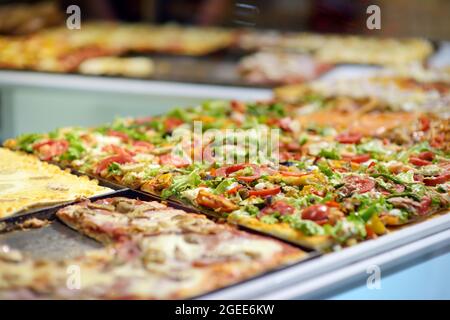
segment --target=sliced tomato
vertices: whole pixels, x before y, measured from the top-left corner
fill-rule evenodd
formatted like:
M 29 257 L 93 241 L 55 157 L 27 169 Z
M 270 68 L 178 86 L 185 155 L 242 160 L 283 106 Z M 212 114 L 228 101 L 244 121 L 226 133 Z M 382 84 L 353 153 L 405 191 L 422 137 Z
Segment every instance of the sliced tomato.
M 170 132 L 172 131 L 179 126 L 184 123 L 183 120 L 176 118 L 168 118 L 164 120 L 164 124 L 166 131 Z
M 365 193 L 371 191 L 375 186 L 375 182 L 372 180 L 368 178 L 364 178 L 357 176 L 349 176 L 345 178 L 345 180 L 346 184 L 355 189 L 360 193 Z
M 253 174 L 249 176 L 238 176 L 236 177 L 237 179 L 242 181 L 249 182 L 253 181 L 257 179 L 261 176 L 261 169 L 257 165 L 245 163 L 243 164 L 236 164 L 216 169 L 214 175 L 217 176 L 225 177 L 233 173 L 246 168 L 247 167 L 252 167 L 253 171 Z
M 431 163 L 430 161 L 419 159 L 421 158 L 415 157 L 410 157 L 409 162 L 417 166 L 423 166 L 430 165 Z
M 256 190 L 250 190 L 249 192 L 249 196 L 258 196 L 263 197 L 277 194 L 281 191 L 281 187 L 280 186 L 276 186 L 278 187 L 268 189 Z
M 173 165 L 178 168 L 189 166 L 191 163 L 189 160 L 179 156 L 175 155 L 173 155 L 169 153 L 170 154 L 165 154 L 161 156 L 160 157 L 160 163 L 164 165 Z
M 102 149 L 103 151 L 111 153 L 118 155 L 121 155 L 126 157 L 129 156 L 134 156 L 135 154 L 135 153 L 131 151 L 117 145 L 111 144 L 110 145 L 104 146 Z
M 134 141 L 133 143 L 133 147 L 137 150 L 143 152 L 149 151 L 154 149 L 154 145 L 148 142 L 144 141 Z
M 351 162 L 358 163 L 363 163 L 369 160 L 370 160 L 371 156 L 368 154 L 360 154 L 362 155 L 347 156 L 343 156 L 344 160 L 347 160 Z
M 450 180 L 450 171 L 439 176 L 430 178 L 424 178 L 423 181 L 425 185 L 430 186 L 435 186 L 439 184 L 442 184 Z
M 39 152 L 39 155 L 42 160 L 46 161 L 50 160 L 54 157 L 59 156 L 66 152 L 67 151 L 69 147 L 69 143 L 65 140 L 47 140 L 33 145 L 33 149 Z
M 122 154 L 124 155 L 114 155 L 101 160 L 97 166 L 96 170 L 96 174 L 100 174 L 103 170 L 109 167 L 109 165 L 115 162 L 121 164 L 129 163 L 134 161 L 132 157 L 129 155 Z
M 278 201 L 266 207 L 260 212 L 261 215 L 265 215 L 270 214 L 277 212 L 281 214 L 282 215 L 288 215 L 294 213 L 295 209 L 292 205 L 290 205 L 283 201 Z
M 253 173 L 252 175 L 248 176 L 237 176 L 236 178 L 239 180 L 246 182 L 251 182 L 260 178 L 261 176 L 261 171 L 259 167 L 259 166 L 253 164 L 247 165 L 251 167 L 252 167 Z
M 427 151 L 419 153 L 417 157 L 420 159 L 424 160 L 431 161 L 434 159 L 434 153 L 430 151 Z
M 342 133 L 338 135 L 335 137 L 336 141 L 337 141 L 344 144 L 356 144 L 360 142 L 362 138 L 363 137 L 361 133 L 355 132 L 345 132 L 347 133 Z
M 106 134 L 109 136 L 117 137 L 121 139 L 121 140 L 125 142 L 129 140 L 129 137 L 126 133 L 118 131 L 112 130 L 108 130 Z
M 323 204 L 315 204 L 317 205 L 313 205 L 306 208 L 302 211 L 302 219 L 311 220 L 317 222 L 323 222 L 328 220 L 328 216 L 330 211 L 329 207 Z

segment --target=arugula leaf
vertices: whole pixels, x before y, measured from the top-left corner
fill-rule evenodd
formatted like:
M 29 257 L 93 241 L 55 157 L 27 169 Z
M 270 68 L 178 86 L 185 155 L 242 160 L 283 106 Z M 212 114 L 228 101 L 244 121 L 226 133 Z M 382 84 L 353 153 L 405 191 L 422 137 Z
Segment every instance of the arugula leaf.
M 315 235 L 322 235 L 324 234 L 324 230 L 321 226 L 310 220 L 304 220 L 298 217 L 294 216 L 283 216 L 281 221 L 288 223 L 291 227 L 300 231 L 306 235 L 310 236 Z
M 187 175 L 183 175 L 174 177 L 172 186 L 168 189 L 164 189 L 161 196 L 164 200 L 172 195 L 179 194 L 182 192 L 190 188 L 194 188 L 198 186 L 201 182 L 202 181 L 197 169 Z
M 60 159 L 63 160 L 67 160 L 71 161 L 76 159 L 80 159 L 85 151 L 85 149 L 82 144 L 81 140 L 77 134 L 75 133 L 70 133 L 70 132 L 65 134 L 65 139 L 68 141 L 69 145 L 68 149 L 65 153 L 61 155 Z
M 112 162 L 108 167 L 108 173 L 112 174 L 113 175 L 121 175 L 122 172 L 119 164 L 115 162 Z
M 21 150 L 23 150 L 27 152 L 33 152 L 32 145 L 34 143 L 44 137 L 43 136 L 42 134 L 23 134 L 17 138 L 17 144 Z
M 218 194 L 224 194 L 232 184 L 236 182 L 237 181 L 233 178 L 227 178 L 223 180 L 219 183 L 215 189 L 215 193 Z
M 318 155 L 318 156 L 323 157 L 328 159 L 339 160 L 340 158 L 339 152 L 335 149 L 328 150 L 326 149 L 321 149 Z

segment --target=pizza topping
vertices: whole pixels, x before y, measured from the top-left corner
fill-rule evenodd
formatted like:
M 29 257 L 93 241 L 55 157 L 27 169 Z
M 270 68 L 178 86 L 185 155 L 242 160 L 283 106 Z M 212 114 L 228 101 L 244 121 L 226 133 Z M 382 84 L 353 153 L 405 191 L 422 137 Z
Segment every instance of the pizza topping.
M 362 155 L 347 156 L 343 156 L 344 160 L 347 160 L 356 163 L 363 163 L 369 160 L 370 160 L 371 156 L 368 154 L 360 154 Z
M 294 213 L 296 208 L 292 206 L 283 201 L 277 201 L 261 210 L 260 215 L 262 216 L 277 213 L 281 215 L 290 215 Z
M 38 151 L 41 159 L 47 161 L 53 159 L 53 158 L 61 155 L 67 151 L 69 147 L 69 143 L 65 140 L 49 140 L 41 142 L 40 142 L 33 145 L 33 149 Z
M 107 169 L 110 165 L 114 163 L 123 164 L 127 163 L 132 162 L 134 161 L 132 157 L 129 154 L 123 153 L 124 154 L 111 156 L 104 159 L 99 162 L 96 169 L 96 174 L 100 174 L 103 170 Z
M 343 133 L 338 135 L 335 137 L 336 141 L 337 141 L 344 144 L 355 144 L 360 143 L 360 142 L 362 138 L 363 137 L 361 133 L 355 132 L 346 132 L 348 133 Z
M 359 176 L 351 175 L 352 176 L 348 176 L 344 179 L 345 183 L 345 186 L 341 189 L 344 189 L 342 191 L 346 194 L 350 194 L 354 192 L 361 193 L 365 193 L 371 191 L 375 186 L 375 182 L 369 178 L 364 178 Z
M 196 198 L 196 202 L 200 205 L 221 212 L 230 212 L 238 209 L 238 206 L 229 200 L 222 196 L 212 194 L 204 190 L 200 190 Z
M 424 184 L 428 186 L 436 186 L 436 185 L 445 183 L 448 181 L 450 181 L 450 172 L 447 172 L 437 177 L 425 178 L 423 180 Z
M 107 131 L 107 135 L 109 136 L 116 137 L 120 138 L 122 141 L 127 142 L 129 140 L 129 136 L 126 133 L 110 129 L 110 130 Z
M 159 157 L 161 165 L 172 165 L 178 168 L 186 167 L 190 165 L 191 163 L 190 159 L 188 159 L 172 154 L 165 154 Z
M 417 157 L 410 157 L 409 162 L 417 166 L 426 166 L 431 164 L 431 162 Z
M 278 194 L 281 190 L 281 187 L 277 186 L 277 187 L 265 189 L 257 190 L 251 190 L 247 193 L 249 193 L 249 196 L 255 196 L 264 197 Z
M 330 212 L 330 210 L 328 206 L 321 204 L 316 204 L 318 205 L 313 205 L 304 209 L 302 212 L 302 219 L 311 220 L 319 224 L 323 224 L 328 220 L 328 216 Z

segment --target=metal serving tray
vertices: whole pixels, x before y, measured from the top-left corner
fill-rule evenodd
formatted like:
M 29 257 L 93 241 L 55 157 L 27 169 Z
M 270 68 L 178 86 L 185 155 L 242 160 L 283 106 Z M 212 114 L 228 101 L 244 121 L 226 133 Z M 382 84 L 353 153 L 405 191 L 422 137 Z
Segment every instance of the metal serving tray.
M 0 231 L 0 245 L 6 245 L 13 249 L 19 250 L 32 257 L 52 259 L 58 260 L 62 259 L 73 258 L 81 255 L 86 251 L 101 248 L 102 244 L 70 228 L 61 222 L 56 217 L 56 212 L 60 209 L 71 204 L 63 204 L 24 215 L 12 217 L 7 222 L 10 227 Z M 298 266 L 321 256 L 319 252 L 310 251 L 305 258 L 289 266 L 284 266 L 264 273 L 224 288 L 215 290 L 207 294 L 196 297 L 198 299 L 206 297 L 210 294 L 219 294 L 222 290 L 234 288 L 242 284 L 263 279 L 294 266 Z M 143 193 L 139 193 L 129 189 L 112 192 L 108 194 L 91 198 L 92 201 L 104 198 L 113 197 L 124 197 L 136 199 L 137 198 L 146 201 L 154 201 L 153 197 Z M 14 228 L 20 222 L 30 217 L 43 218 L 50 220 L 50 224 L 41 228 L 25 230 Z
M 352 285 L 358 280 L 368 276 L 366 272 L 368 267 L 376 265 L 388 273 L 398 267 L 412 262 L 433 252 L 442 253 L 450 251 L 450 212 L 407 227 L 374 240 L 370 240 L 340 251 L 330 253 L 306 262 L 300 266 L 294 266 L 267 276 L 262 279 L 251 280 L 247 283 L 223 290 L 217 293 L 204 296 L 203 299 L 282 299 L 305 298 L 323 298 Z

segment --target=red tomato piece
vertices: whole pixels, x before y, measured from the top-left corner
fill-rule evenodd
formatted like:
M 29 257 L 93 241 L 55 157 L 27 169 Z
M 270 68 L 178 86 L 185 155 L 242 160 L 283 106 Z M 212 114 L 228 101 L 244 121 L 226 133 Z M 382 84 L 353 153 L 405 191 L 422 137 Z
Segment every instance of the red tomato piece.
M 329 207 L 323 204 L 315 204 L 317 205 L 313 205 L 306 208 L 302 211 L 302 219 L 310 220 L 314 221 L 318 221 L 322 222 L 328 220 L 329 210 L 330 212 Z
M 430 161 L 419 159 L 421 158 L 415 157 L 410 157 L 409 162 L 417 166 L 423 166 L 430 165 L 431 163 Z
M 41 159 L 45 161 L 51 160 L 54 157 L 59 156 L 66 152 L 67 151 L 69 147 L 69 143 L 65 140 L 47 140 L 42 142 L 38 143 L 33 146 L 33 149 L 38 151 Z
M 335 139 L 339 142 L 345 144 L 356 144 L 360 142 L 362 138 L 363 137 L 361 133 L 355 132 L 349 132 L 345 133 L 342 133 L 336 136 Z
M 129 163 L 134 161 L 130 155 L 126 155 L 124 154 L 122 155 L 114 155 L 106 158 L 100 161 L 98 165 L 96 170 L 96 174 L 100 174 L 103 170 L 109 167 L 109 165 L 115 162 L 121 164 Z
M 434 158 L 434 153 L 430 151 L 427 151 L 419 153 L 418 158 L 423 160 L 432 161 Z
M 430 186 L 435 186 L 439 184 L 442 184 L 450 180 L 450 171 L 439 176 L 430 178 L 424 178 L 423 181 L 425 185 Z
M 177 127 L 184 123 L 181 119 L 175 118 L 167 118 L 166 120 L 165 118 L 164 124 L 166 131 L 172 132 L 170 131 L 172 131 Z
M 281 187 L 279 186 L 278 186 L 277 187 L 269 189 L 255 190 L 253 190 L 249 191 L 249 195 L 252 196 L 259 196 L 263 197 L 277 194 L 281 191 Z
M 421 116 L 419 120 L 420 122 L 420 130 L 423 131 L 428 131 L 430 128 L 430 119 L 426 117 L 422 116 L 422 118 Z
M 134 146 L 136 150 L 146 152 L 144 151 L 149 151 L 153 149 L 154 147 L 154 145 L 148 142 L 144 141 L 136 141 L 134 142 L 133 143 L 133 148 Z
M 118 131 L 112 130 L 108 130 L 107 135 L 110 136 L 117 137 L 121 139 L 121 140 L 125 142 L 129 140 L 129 136 L 126 133 Z
M 355 163 L 363 163 L 369 160 L 370 160 L 371 156 L 368 154 L 362 154 L 360 155 L 356 155 L 348 157 L 345 157 L 344 155 L 344 159 Z
M 250 182 L 259 179 L 261 176 L 261 172 L 260 168 L 256 165 L 253 164 L 247 165 L 253 168 L 253 174 L 249 176 L 238 176 L 236 177 L 239 181 L 240 180 L 247 182 Z
M 161 156 L 160 157 L 160 163 L 164 165 L 173 165 L 178 168 L 189 166 L 191 163 L 189 160 L 182 157 L 170 154 L 166 154 Z

